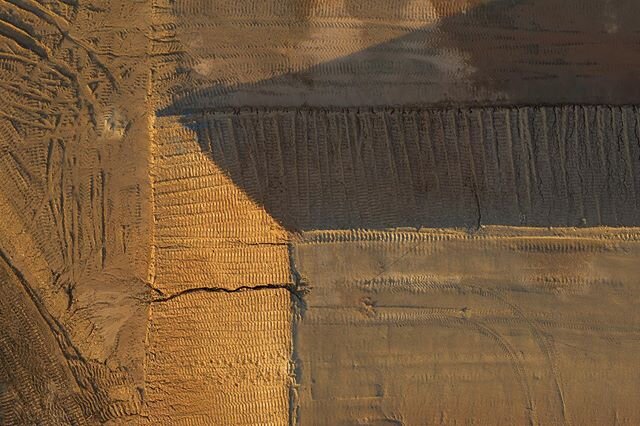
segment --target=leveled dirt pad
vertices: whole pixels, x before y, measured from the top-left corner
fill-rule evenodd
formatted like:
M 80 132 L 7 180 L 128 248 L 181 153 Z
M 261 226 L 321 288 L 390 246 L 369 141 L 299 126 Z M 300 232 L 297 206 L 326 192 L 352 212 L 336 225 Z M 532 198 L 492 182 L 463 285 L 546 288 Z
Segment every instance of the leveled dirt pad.
M 147 376 L 145 417 L 153 424 L 258 424 L 289 425 L 289 390 L 294 381 L 291 365 L 291 333 L 292 307 L 290 293 L 284 289 L 265 289 L 232 293 L 202 290 L 186 293 L 167 300 L 158 300 L 151 306 L 146 365 Z
M 296 244 L 295 259 L 298 272 L 310 288 L 303 317 L 296 324 L 299 395 L 299 420 L 301 424 L 617 424 L 635 424 L 640 419 L 635 400 L 639 377 L 634 359 L 639 348 L 640 319 L 636 307 L 640 297 L 638 285 L 640 242 L 639 230 L 590 230 L 489 227 L 474 233 L 446 230 L 309 232 Z

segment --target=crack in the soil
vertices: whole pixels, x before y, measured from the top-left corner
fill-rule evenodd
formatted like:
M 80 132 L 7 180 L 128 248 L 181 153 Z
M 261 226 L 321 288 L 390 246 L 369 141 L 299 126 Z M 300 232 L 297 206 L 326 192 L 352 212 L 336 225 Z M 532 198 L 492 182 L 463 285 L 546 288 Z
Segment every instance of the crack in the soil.
M 293 284 L 269 284 L 250 286 L 243 286 L 231 289 L 220 287 L 199 287 L 186 289 L 172 294 L 166 295 L 162 293 L 164 296 L 153 299 L 150 303 L 155 303 L 166 302 L 184 295 L 201 292 L 220 293 L 237 293 L 251 291 L 255 291 L 279 289 L 287 290 L 293 297 L 300 301 L 302 300 L 303 294 L 302 290 L 298 289 L 296 285 L 292 283 Z
M 174 293 L 168 294 L 157 288 L 150 283 L 146 283 L 149 288 L 159 296 L 152 299 L 150 303 L 157 303 L 166 302 L 181 296 L 193 293 L 201 292 L 222 293 L 236 293 L 248 291 L 254 291 L 280 289 L 287 290 L 298 303 L 298 307 L 302 312 L 306 306 L 304 301 L 304 297 L 309 290 L 308 286 L 297 271 L 294 259 L 293 248 L 292 244 L 285 244 L 288 248 L 288 258 L 292 282 L 288 283 L 265 284 L 261 284 L 250 286 L 241 286 L 236 288 L 212 287 L 200 287 L 190 288 Z

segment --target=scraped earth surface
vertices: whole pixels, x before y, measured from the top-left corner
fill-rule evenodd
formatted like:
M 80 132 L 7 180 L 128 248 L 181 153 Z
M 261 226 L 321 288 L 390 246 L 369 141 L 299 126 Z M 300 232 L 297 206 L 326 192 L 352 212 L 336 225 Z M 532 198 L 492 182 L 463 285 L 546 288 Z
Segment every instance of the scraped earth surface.
M 367 424 L 586 424 L 640 424 L 640 379 L 637 372 L 640 288 L 640 79 L 640 3 L 629 0 L 414 0 L 386 1 L 0 0 L 0 424 L 189 424 Z
M 300 424 L 617 424 L 633 424 L 639 416 L 634 402 L 640 377 L 633 363 L 639 348 L 640 317 L 634 307 L 640 298 L 638 286 L 640 235 L 637 230 L 592 230 L 489 227 L 473 233 L 448 230 L 348 231 L 314 231 L 305 234 L 295 248 L 298 271 L 311 288 L 302 320 L 296 325 Z

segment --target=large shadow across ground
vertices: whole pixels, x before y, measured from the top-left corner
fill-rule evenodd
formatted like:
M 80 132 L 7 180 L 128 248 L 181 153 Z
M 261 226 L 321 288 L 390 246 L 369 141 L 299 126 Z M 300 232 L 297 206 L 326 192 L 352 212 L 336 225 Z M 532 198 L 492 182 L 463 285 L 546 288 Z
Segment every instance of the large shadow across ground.
M 289 230 L 403 227 L 473 227 L 485 224 L 556 226 L 639 225 L 640 151 L 639 112 L 634 106 L 640 99 L 640 3 L 629 0 L 614 2 L 583 0 L 496 0 L 441 20 L 437 25 L 421 28 L 402 37 L 296 73 L 289 73 L 252 84 L 233 86 L 216 85 L 179 97 L 159 115 L 178 115 L 183 124 L 196 132 L 202 150 L 257 202 Z

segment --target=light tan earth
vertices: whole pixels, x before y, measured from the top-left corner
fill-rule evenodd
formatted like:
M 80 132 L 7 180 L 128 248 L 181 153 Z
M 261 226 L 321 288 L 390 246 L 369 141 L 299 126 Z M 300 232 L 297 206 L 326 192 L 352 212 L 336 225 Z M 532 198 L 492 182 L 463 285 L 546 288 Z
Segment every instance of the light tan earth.
M 640 282 L 640 86 L 639 81 L 640 3 L 630 0 L 431 0 L 265 0 L 261 1 L 155 0 L 0 0 L 0 424 L 303 425 L 554 424 L 640 424 L 638 362 Z
M 638 419 L 637 395 L 640 376 L 635 366 L 640 344 L 640 316 L 636 308 L 640 295 L 638 286 L 640 246 L 638 230 L 605 228 L 597 230 L 515 228 L 490 226 L 473 233 L 449 230 L 391 231 L 316 231 L 307 233 L 294 245 L 297 270 L 310 287 L 303 319 L 296 325 L 296 352 L 298 363 L 299 424 L 510 424 L 573 425 L 634 424 Z

